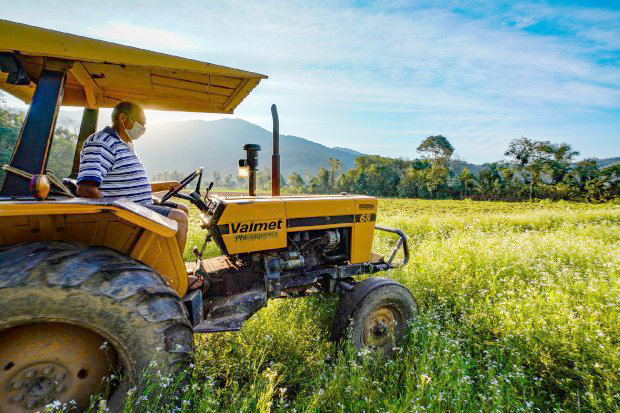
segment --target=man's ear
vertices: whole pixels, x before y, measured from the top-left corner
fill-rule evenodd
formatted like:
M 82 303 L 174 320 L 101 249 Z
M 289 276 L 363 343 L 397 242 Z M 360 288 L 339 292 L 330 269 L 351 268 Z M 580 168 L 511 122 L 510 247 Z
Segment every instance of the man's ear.
M 122 112 L 119 115 L 119 120 L 120 126 L 121 126 L 126 129 L 128 128 L 128 126 L 127 124 L 130 119 L 128 117 L 126 113 Z

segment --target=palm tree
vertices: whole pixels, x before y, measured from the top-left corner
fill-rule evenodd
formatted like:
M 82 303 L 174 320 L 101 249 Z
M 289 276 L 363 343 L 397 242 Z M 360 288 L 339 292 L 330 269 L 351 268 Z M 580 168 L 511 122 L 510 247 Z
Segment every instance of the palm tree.
M 546 168 L 552 179 L 552 183 L 555 185 L 563 181 L 570 169 L 571 163 L 575 156 L 579 155 L 579 152 L 572 149 L 571 145 L 565 143 L 553 144 L 545 145 L 545 151 L 551 156 L 547 163 Z

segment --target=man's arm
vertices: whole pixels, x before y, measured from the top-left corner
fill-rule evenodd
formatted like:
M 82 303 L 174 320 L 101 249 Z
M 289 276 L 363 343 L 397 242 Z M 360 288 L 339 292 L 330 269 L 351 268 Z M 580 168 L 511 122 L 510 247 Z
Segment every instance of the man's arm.
M 168 191 L 177 185 L 179 185 L 179 181 L 163 181 L 161 182 L 150 182 L 152 192 Z
M 77 196 L 85 198 L 102 198 L 101 193 L 97 184 L 95 181 L 90 181 L 86 180 L 80 182 L 77 186 Z

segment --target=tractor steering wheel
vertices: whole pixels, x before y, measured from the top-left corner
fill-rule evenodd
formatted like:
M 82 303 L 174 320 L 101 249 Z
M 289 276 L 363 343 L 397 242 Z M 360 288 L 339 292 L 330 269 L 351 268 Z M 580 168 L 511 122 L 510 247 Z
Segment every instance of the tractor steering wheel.
M 168 191 L 161 199 L 161 204 L 174 196 L 178 196 L 182 198 L 185 199 L 185 195 L 178 193 L 185 187 L 198 176 L 202 174 L 203 167 L 196 170 L 186 177 L 182 179 L 177 187 Z M 179 195 L 184 195 L 180 196 Z

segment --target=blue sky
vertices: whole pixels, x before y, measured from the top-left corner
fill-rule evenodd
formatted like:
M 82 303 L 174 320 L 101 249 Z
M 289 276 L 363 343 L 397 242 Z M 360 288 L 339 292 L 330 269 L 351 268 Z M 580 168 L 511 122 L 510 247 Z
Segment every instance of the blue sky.
M 31 1 L 5 3 L 2 18 L 263 73 L 269 76 L 237 110 L 235 116 L 271 129 L 270 104 L 277 103 L 281 120 L 281 133 L 300 136 L 330 146 L 344 146 L 364 152 L 396 157 L 417 158 L 416 148 L 425 136 L 442 134 L 452 142 L 460 159 L 478 163 L 502 159 L 509 141 L 520 136 L 569 143 L 585 157 L 620 156 L 620 1 L 428 1 L 244 1 L 108 1 Z M 148 112 L 150 129 L 160 120 L 213 119 L 213 115 Z

